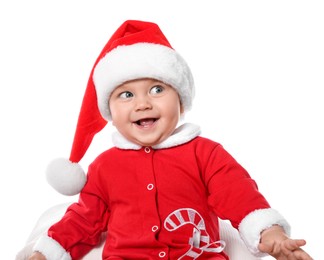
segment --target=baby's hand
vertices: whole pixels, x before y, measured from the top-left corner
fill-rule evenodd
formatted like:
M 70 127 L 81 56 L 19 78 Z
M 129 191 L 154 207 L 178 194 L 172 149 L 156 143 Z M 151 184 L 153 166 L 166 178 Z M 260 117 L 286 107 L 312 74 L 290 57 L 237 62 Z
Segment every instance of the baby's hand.
M 27 259 L 30 260 L 46 260 L 46 257 L 42 254 L 39 252 L 35 252 Z
M 287 236 L 284 232 L 282 228 L 278 226 L 274 226 L 262 232 L 261 237 L 261 241 L 258 247 L 261 252 L 267 253 L 273 257 L 278 260 L 313 260 L 301 247 L 305 245 L 306 241 L 302 239 L 292 239 Z
M 267 253 L 272 256 L 278 260 L 312 260 L 312 258 L 302 249 L 300 247 L 305 245 L 307 241 L 300 239 L 287 239 L 285 240 L 284 240 L 279 243 L 274 242 L 270 243 L 265 242 L 259 244 L 259 250 L 263 252 Z

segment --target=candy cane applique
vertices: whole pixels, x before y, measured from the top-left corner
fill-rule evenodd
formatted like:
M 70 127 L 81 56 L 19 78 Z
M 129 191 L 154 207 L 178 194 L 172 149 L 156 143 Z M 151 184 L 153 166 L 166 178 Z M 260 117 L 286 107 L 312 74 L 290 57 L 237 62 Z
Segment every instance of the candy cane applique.
M 218 253 L 224 250 L 225 245 L 225 241 L 220 240 L 215 242 L 210 242 L 210 237 L 206 229 L 205 223 L 202 217 L 196 210 L 189 208 L 182 208 L 177 210 L 176 210 L 168 215 L 164 222 L 164 226 L 167 230 L 171 232 L 183 226 L 188 224 L 193 225 L 193 234 L 189 241 L 190 249 L 182 256 L 178 259 L 196 259 L 204 252 L 213 252 Z

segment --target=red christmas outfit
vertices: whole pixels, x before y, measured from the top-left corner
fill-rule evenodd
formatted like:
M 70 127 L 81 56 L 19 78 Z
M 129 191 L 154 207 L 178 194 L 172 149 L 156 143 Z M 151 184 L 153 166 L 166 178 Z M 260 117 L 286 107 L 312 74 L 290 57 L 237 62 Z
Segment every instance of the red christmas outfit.
M 215 242 L 220 241 L 217 217 L 230 220 L 237 229 L 244 219 L 247 224 L 251 215 L 263 215 L 265 211 L 268 216 L 261 228 L 252 222 L 242 229 L 241 234 L 253 248 L 254 241 L 249 241 L 249 235 L 255 233 L 259 237 L 260 232 L 270 225 L 283 222 L 282 216 L 272 209 L 259 191 L 256 184 L 243 167 L 219 144 L 208 139 L 198 136 L 199 130 L 193 125 L 186 124 L 181 127 L 179 131 L 157 147 L 139 147 L 118 136 L 117 147 L 112 148 L 101 154 L 89 167 L 87 182 L 80 195 L 79 202 L 70 207 L 62 220 L 49 229 L 48 234 L 54 240 L 43 238 L 48 247 L 54 249 L 55 240 L 64 248 L 62 259 L 78 259 L 99 242 L 101 232 L 107 231 L 107 238 L 102 259 L 181 259 L 196 259 L 190 256 L 194 251 L 200 259 L 227 259 L 224 253 L 209 252 L 208 248 L 217 248 Z M 200 240 L 196 247 L 192 246 L 193 229 L 202 232 L 205 238 Z

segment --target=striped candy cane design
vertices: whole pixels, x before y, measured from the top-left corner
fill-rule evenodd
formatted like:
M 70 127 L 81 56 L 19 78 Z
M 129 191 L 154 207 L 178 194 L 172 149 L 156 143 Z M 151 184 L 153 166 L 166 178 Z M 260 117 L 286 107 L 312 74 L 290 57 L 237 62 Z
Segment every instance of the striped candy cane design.
M 204 251 L 209 252 L 213 252 L 218 253 L 222 251 L 225 246 L 225 242 L 220 240 L 221 241 L 211 242 L 209 234 L 207 233 L 205 223 L 202 217 L 196 210 L 189 208 L 182 208 L 175 211 L 168 215 L 164 222 L 164 226 L 167 230 L 171 232 L 185 225 L 190 224 L 194 226 L 193 231 L 193 235 L 189 240 L 189 244 L 191 247 L 186 253 L 178 259 L 197 259 Z

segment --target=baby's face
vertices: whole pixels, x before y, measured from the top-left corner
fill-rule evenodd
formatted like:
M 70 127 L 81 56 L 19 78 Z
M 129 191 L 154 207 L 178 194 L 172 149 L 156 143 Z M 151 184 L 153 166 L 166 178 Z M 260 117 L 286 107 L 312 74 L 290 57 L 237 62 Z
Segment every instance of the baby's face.
M 116 88 L 112 93 L 109 99 L 109 105 L 113 124 L 121 134 L 131 142 L 144 146 L 152 146 L 160 143 L 169 137 L 175 129 L 183 111 L 178 94 L 175 89 L 168 85 L 159 81 L 152 79 L 140 79 L 127 82 Z

